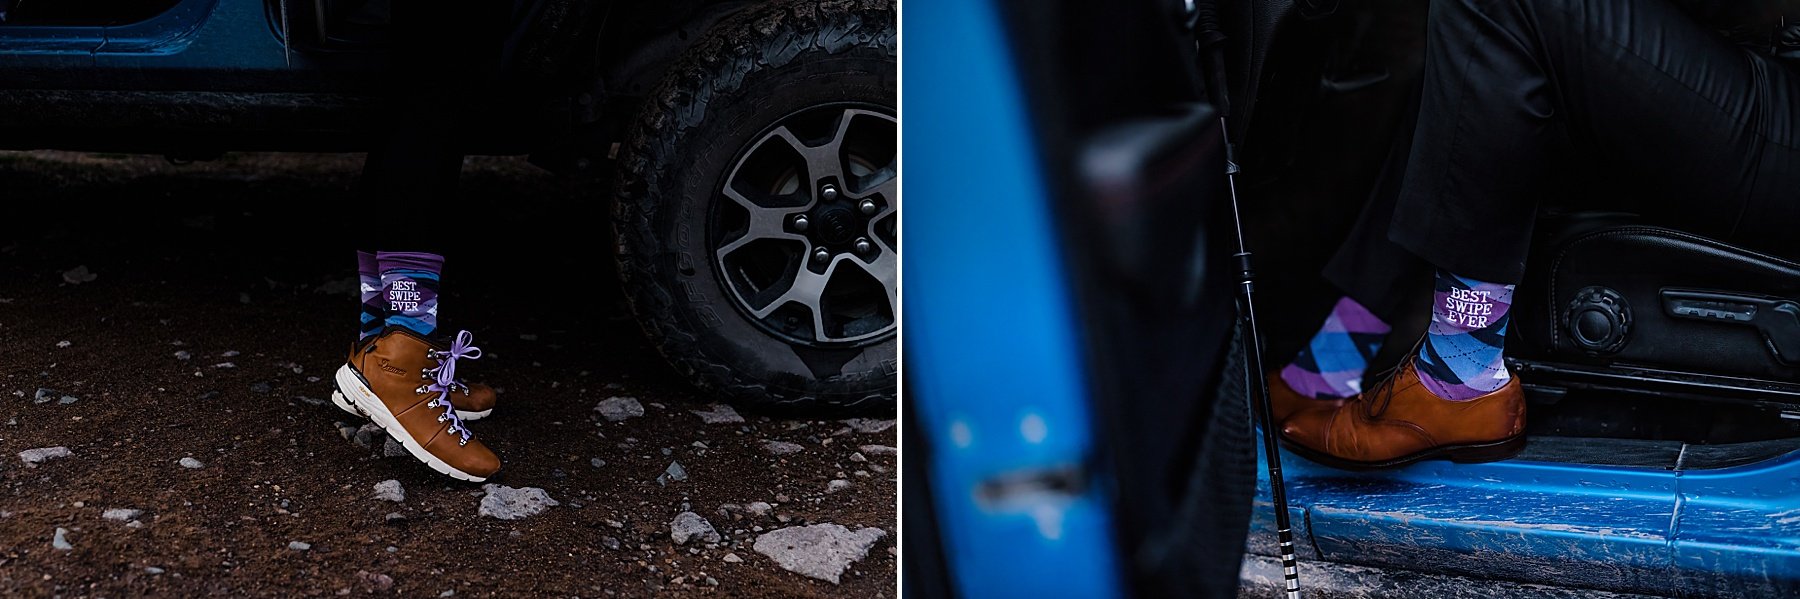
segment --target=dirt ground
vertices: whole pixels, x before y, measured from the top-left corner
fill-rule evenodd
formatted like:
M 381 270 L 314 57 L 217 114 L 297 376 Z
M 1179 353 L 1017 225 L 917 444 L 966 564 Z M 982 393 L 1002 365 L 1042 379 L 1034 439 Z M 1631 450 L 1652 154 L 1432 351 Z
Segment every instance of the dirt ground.
M 836 420 L 773 418 L 746 412 L 744 424 L 705 424 L 693 413 L 713 402 L 675 377 L 643 340 L 616 290 L 603 202 L 516 159 L 471 158 L 459 202 L 470 226 L 450 231 L 442 303 L 444 327 L 471 330 L 487 355 L 458 369 L 502 390 L 499 410 L 471 427 L 504 461 L 498 485 L 542 488 L 561 505 L 511 522 L 477 515 L 483 488 L 440 476 L 408 457 L 381 458 L 381 438 L 365 448 L 339 430 L 361 423 L 323 401 L 356 327 L 353 250 L 378 239 L 377 208 L 356 204 L 351 192 L 362 159 L 356 155 L 231 155 L 214 162 L 175 166 L 158 157 L 39 153 L 0 153 L 0 438 L 0 596 L 329 596 L 374 593 L 409 596 L 895 596 L 896 456 L 857 455 L 860 445 L 896 446 L 895 429 L 861 433 Z M 834 585 L 784 570 L 751 547 L 759 531 L 816 523 L 879 528 L 887 534 Z M 686 509 L 706 517 L 724 537 L 718 544 L 672 542 L 669 522 Z M 594 405 L 611 396 L 635 396 L 647 415 L 615 423 L 601 419 Z M 64 445 L 72 455 L 28 467 L 16 453 Z M 376 500 L 372 488 L 392 478 L 405 488 L 404 503 Z M 722 504 L 773 503 L 766 516 L 723 515 Z M 799 443 L 798 453 L 771 456 L 764 441 Z M 101 516 L 114 508 L 143 510 L 133 523 Z M 657 481 L 673 461 L 686 470 L 686 481 Z M 82 265 L 96 277 L 73 285 L 64 274 Z M 834 478 L 852 481 L 848 489 L 826 493 Z M 65 529 L 66 550 L 54 546 L 57 528 Z M 205 464 L 196 469 L 177 464 L 185 456 Z

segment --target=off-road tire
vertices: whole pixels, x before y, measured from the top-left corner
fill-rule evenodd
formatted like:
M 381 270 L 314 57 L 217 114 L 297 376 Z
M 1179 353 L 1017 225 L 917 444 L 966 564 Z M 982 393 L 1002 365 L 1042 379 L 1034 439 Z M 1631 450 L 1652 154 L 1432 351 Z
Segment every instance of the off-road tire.
M 897 39 L 894 7 L 886 0 L 782 1 L 750 8 L 720 22 L 680 58 L 646 101 L 620 149 L 614 216 L 620 277 L 629 304 L 652 343 L 679 373 L 706 390 L 723 392 L 742 406 L 789 411 L 892 414 L 896 387 L 897 341 L 894 335 L 856 348 L 797 347 L 760 329 L 736 305 L 716 274 L 705 233 L 711 202 L 720 201 L 717 186 L 745 144 L 798 106 L 837 102 L 875 104 L 893 112 L 897 93 Z M 819 352 L 840 352 L 820 360 Z

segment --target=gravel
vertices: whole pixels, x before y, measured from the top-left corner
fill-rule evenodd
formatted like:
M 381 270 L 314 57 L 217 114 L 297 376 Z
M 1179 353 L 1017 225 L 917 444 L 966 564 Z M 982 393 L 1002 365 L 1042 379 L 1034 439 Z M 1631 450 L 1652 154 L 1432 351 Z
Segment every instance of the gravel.
M 30 449 L 22 451 L 18 454 L 22 461 L 29 467 L 35 467 L 39 464 L 50 460 L 68 457 L 72 454 L 67 447 L 61 446 Z
M 482 487 L 486 492 L 479 505 L 477 514 L 504 520 L 520 519 L 541 513 L 550 507 L 560 505 L 556 500 L 552 499 L 544 489 L 533 487 L 514 488 L 492 484 L 487 484 Z
M 705 424 L 722 424 L 741 423 L 745 422 L 744 418 L 735 411 L 731 406 L 724 404 L 713 404 L 708 411 L 690 410 L 690 412 L 699 416 Z
M 595 408 L 607 421 L 616 422 L 631 418 L 645 416 L 644 406 L 635 397 L 621 396 L 616 396 L 600 401 Z
M 853 485 L 850 481 L 842 479 L 833 479 L 827 484 L 826 491 L 828 493 L 835 493 L 849 488 Z
M 746 512 L 759 517 L 766 516 L 771 512 L 773 508 L 768 502 L 756 501 L 745 505 L 744 508 Z
M 883 445 L 864 445 L 859 447 L 859 451 L 864 454 L 870 456 L 895 456 L 898 452 L 897 448 Z
M 402 502 L 405 500 L 405 492 L 403 487 L 399 481 L 391 479 L 379 482 L 374 485 L 374 498 L 381 501 Z
M 852 563 L 862 559 L 875 544 L 886 536 L 886 531 L 878 528 L 863 528 L 853 532 L 841 525 L 828 523 L 784 528 L 757 536 L 753 545 L 754 550 L 771 558 L 783 569 L 813 578 L 838 584 L 842 574 Z
M 777 456 L 797 453 L 805 449 L 801 445 L 789 442 L 779 441 L 766 441 L 763 446 L 764 450 L 769 453 Z
M 408 457 L 410 453 L 403 444 L 389 436 L 384 441 L 382 448 L 382 456 L 385 458 L 400 457 Z
M 718 543 L 722 538 L 709 521 L 694 512 L 688 511 L 679 514 L 670 522 L 671 539 L 678 545 L 683 545 L 693 538 L 706 543 Z
M 297 541 L 290 541 L 287 546 L 289 550 L 298 551 L 309 551 L 313 546 L 309 543 L 295 540 Z

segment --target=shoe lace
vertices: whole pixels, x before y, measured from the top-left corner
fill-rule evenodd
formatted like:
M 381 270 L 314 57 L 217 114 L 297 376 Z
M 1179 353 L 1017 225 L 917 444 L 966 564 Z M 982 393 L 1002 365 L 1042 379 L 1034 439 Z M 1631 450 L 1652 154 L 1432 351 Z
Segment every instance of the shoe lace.
M 436 418 L 440 422 L 450 422 L 450 433 L 459 435 L 459 446 L 467 444 L 472 434 L 457 414 L 450 399 L 450 393 L 462 385 L 454 378 L 458 359 L 480 359 L 482 350 L 472 344 L 472 333 L 465 330 L 457 334 L 447 351 L 427 350 L 427 357 L 437 362 L 438 367 L 422 370 L 421 376 L 431 381 L 415 390 L 420 393 L 438 392 L 438 397 L 429 402 L 428 407 L 442 407 L 445 411 Z
M 1393 397 L 1396 393 L 1396 382 L 1407 368 L 1411 367 L 1414 358 L 1421 349 L 1425 340 L 1421 339 L 1400 363 L 1383 372 L 1380 376 L 1380 382 L 1363 394 L 1361 400 L 1365 415 L 1371 420 L 1376 419 L 1383 415 L 1390 405 Z
M 1400 365 L 1389 369 L 1381 374 L 1381 381 L 1372 388 L 1364 393 L 1361 401 L 1365 415 L 1372 420 L 1376 419 L 1383 415 L 1391 403 L 1392 398 L 1395 393 L 1395 383 L 1406 363 L 1404 362 Z

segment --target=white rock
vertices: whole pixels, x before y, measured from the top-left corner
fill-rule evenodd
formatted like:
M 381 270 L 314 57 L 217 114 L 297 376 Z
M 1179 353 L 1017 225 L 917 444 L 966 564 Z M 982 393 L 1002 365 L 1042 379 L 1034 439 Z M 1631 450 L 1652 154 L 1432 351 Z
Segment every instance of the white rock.
M 880 445 L 864 445 L 859 447 L 860 452 L 866 455 L 873 456 L 890 456 L 897 455 L 898 451 L 895 447 Z
M 866 434 L 879 433 L 887 430 L 895 426 L 896 420 L 883 420 L 863 418 L 844 419 L 842 422 L 857 432 Z
M 772 507 L 769 503 L 758 501 L 744 505 L 744 511 L 758 517 L 765 516 L 772 511 Z
M 183 457 L 178 462 L 181 467 L 192 469 L 198 469 L 204 467 L 204 463 L 192 457 Z
M 374 498 L 378 500 L 396 502 L 403 502 L 405 499 L 405 492 L 401 483 L 397 480 L 392 479 L 379 482 L 374 485 Z
M 838 524 L 818 524 L 806 526 L 790 527 L 769 532 L 757 537 L 753 545 L 754 550 L 771 558 L 783 569 L 817 579 L 838 584 L 841 575 L 851 564 L 865 557 L 874 544 L 886 536 L 886 531 L 878 528 L 864 528 L 853 532 Z
M 741 423 L 745 422 L 744 418 L 735 411 L 731 406 L 724 404 L 713 404 L 708 411 L 690 410 L 690 412 L 701 417 L 705 424 L 718 424 Z
M 841 479 L 830 480 L 825 491 L 828 493 L 835 493 L 849 488 L 853 485 L 850 481 Z
M 518 519 L 538 514 L 559 503 L 550 497 L 544 489 L 532 487 L 516 488 L 488 484 L 483 486 L 486 493 L 479 505 L 478 511 L 479 515 L 506 520 Z
M 734 553 L 728 553 L 721 559 L 728 563 L 740 563 L 744 560 L 738 556 Z
M 102 517 L 109 520 L 126 521 L 135 520 L 142 514 L 142 510 L 126 508 L 114 508 L 103 511 Z
M 798 444 L 788 442 L 786 441 L 765 441 L 763 446 L 764 450 L 773 455 L 786 455 L 796 453 L 801 451 L 805 448 Z
M 67 447 L 61 446 L 30 449 L 19 452 L 19 457 L 27 466 L 32 467 L 49 460 L 68 457 L 72 454 Z
M 595 410 L 600 412 L 603 417 L 609 421 L 615 422 L 635 417 L 642 417 L 645 413 L 644 408 L 638 400 L 632 397 L 624 396 L 616 396 L 600 401 L 596 406 Z
M 53 547 L 58 550 L 68 551 L 73 549 L 73 545 L 65 538 L 68 531 L 64 528 L 59 527 L 55 529 L 53 537 Z
M 309 543 L 301 541 L 291 541 L 288 545 L 288 549 L 296 551 L 309 551 L 313 545 Z
M 74 268 L 64 272 L 62 275 L 63 280 L 70 285 L 78 285 L 84 283 L 91 282 L 97 279 L 97 274 L 90 272 L 87 266 L 83 265 L 79 265 Z
M 685 544 L 691 539 L 697 539 L 706 543 L 718 543 L 721 538 L 709 521 L 694 512 L 689 511 L 678 514 L 670 523 L 671 537 L 674 542 L 679 545 Z
M 670 482 L 683 482 L 689 479 L 685 470 L 678 462 L 671 462 L 664 472 L 658 476 L 656 480 L 660 485 L 665 486 Z

